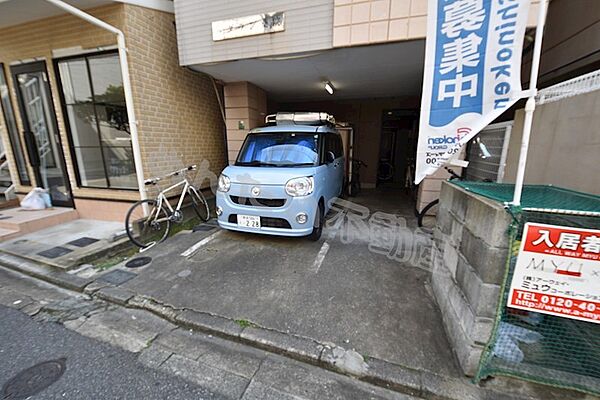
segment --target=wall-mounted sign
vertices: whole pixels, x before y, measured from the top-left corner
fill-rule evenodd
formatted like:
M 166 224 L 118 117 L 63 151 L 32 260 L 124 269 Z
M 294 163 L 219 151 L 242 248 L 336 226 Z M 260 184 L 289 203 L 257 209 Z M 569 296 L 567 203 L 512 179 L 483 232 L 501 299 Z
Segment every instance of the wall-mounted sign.
M 600 323 L 600 230 L 595 230 L 531 223 L 526 223 L 511 285 L 507 306 L 514 308 L 591 322 Z
M 284 12 L 272 12 L 268 13 L 254 15 L 225 20 L 212 22 L 212 36 L 214 41 L 271 33 L 284 31 L 285 16 Z

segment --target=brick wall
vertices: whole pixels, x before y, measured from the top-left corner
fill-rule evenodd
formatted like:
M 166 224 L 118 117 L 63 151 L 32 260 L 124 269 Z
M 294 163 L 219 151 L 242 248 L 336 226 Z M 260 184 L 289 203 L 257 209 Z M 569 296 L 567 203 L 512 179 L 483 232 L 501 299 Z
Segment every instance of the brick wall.
M 177 47 L 173 15 L 136 6 L 118 4 L 85 10 L 102 20 L 123 30 L 126 36 L 135 109 L 137 118 L 144 172 L 147 177 L 166 173 L 192 163 L 200 164 L 201 160 L 208 160 L 213 172 L 218 174 L 225 164 L 224 126 L 213 86 L 209 77 L 180 67 L 178 63 Z M 73 16 L 63 15 L 0 30 L 0 61 L 5 64 L 8 83 L 11 90 L 19 132 L 23 131 L 13 83 L 8 64 L 24 60 L 45 59 L 68 174 L 75 200 L 75 205 L 89 208 L 90 199 L 103 199 L 133 201 L 139 199 L 139 192 L 133 191 L 81 188 L 77 187 L 60 100 L 57 82 L 53 64 L 53 51 L 72 48 L 78 48 L 84 51 L 105 47 L 116 47 L 116 36 Z M 9 143 L 4 122 L 0 117 L 0 133 L 4 142 Z M 9 153 L 10 170 L 16 171 L 14 159 Z M 17 185 L 17 192 L 27 192 L 32 188 Z M 119 219 L 123 211 L 118 215 L 110 215 L 110 219 Z M 30 168 L 30 178 L 35 179 L 33 172 Z
M 199 164 L 204 160 L 208 160 L 212 172 L 218 174 L 225 165 L 226 161 L 224 134 L 224 125 L 215 91 L 209 77 L 179 66 L 174 19 L 172 14 L 135 6 L 125 5 L 125 23 L 124 30 L 126 34 L 136 114 L 139 121 L 139 131 L 145 177 L 161 175 L 191 164 Z
M 134 199 L 138 196 L 136 192 L 112 190 L 107 193 L 103 190 L 77 188 L 71 155 L 68 146 L 68 140 L 61 108 L 58 88 L 52 62 L 53 50 L 81 47 L 87 49 L 116 45 L 116 36 L 70 15 L 62 15 L 41 20 L 0 29 L 0 62 L 4 63 L 6 76 L 10 90 L 19 133 L 23 133 L 23 126 L 17 102 L 15 89 L 10 72 L 9 64 L 20 61 L 45 60 L 52 94 L 52 99 L 57 121 L 68 173 L 74 196 L 82 195 L 87 196 L 104 196 L 108 195 L 112 198 L 129 199 Z M 109 23 L 118 27 L 122 26 L 123 16 L 123 5 L 111 5 L 88 10 L 89 13 Z M 0 132 L 4 143 L 9 143 L 4 119 L 0 117 Z M 16 170 L 12 149 L 7 145 L 9 165 L 13 175 Z M 22 193 L 30 191 L 31 187 L 20 185 L 18 179 L 13 176 L 17 191 Z M 35 175 L 27 162 L 30 177 L 35 185 Z

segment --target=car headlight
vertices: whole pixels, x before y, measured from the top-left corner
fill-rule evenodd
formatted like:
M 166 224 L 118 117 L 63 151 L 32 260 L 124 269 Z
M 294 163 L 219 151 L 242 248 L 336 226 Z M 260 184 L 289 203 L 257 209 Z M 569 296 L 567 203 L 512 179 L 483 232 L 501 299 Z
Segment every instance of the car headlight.
M 285 190 L 287 194 L 294 197 L 299 196 L 304 196 L 308 195 L 312 193 L 314 189 L 314 179 L 311 175 L 311 177 L 305 177 L 295 178 L 288 181 L 285 186 Z
M 231 185 L 231 181 L 229 177 L 223 174 L 222 173 L 219 177 L 218 182 L 218 191 L 223 192 L 228 192 L 230 189 Z

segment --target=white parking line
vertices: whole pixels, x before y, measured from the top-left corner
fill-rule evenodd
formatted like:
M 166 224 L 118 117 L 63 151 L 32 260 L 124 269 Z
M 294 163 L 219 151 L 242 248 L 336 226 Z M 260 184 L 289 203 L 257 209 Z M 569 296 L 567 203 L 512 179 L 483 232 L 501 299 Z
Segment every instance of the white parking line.
M 216 236 L 222 232 L 222 230 L 218 230 L 218 231 L 204 238 L 190 247 L 182 253 L 181 252 L 181 256 L 186 257 L 190 257 L 196 253 L 200 248 L 208 243 L 213 240 Z
M 317 255 L 315 260 L 312 266 L 312 270 L 315 274 L 318 273 L 321 266 L 328 251 L 330 247 L 328 243 L 324 242 L 318 254 Z

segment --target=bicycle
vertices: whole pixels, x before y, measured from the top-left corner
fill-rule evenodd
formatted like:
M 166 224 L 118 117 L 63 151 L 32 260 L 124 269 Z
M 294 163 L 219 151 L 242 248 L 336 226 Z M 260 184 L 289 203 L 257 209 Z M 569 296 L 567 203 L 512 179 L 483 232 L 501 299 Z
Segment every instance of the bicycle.
M 365 163 L 357 159 L 353 159 L 352 162 L 352 167 L 353 165 L 350 183 L 348 186 L 348 196 L 356 196 L 360 193 L 361 189 L 360 178 L 360 170 L 361 166 L 368 167 Z
M 437 213 L 437 207 L 439 203 L 439 199 L 436 199 L 427 204 L 420 212 L 417 212 L 417 221 L 418 227 L 422 228 L 422 230 L 428 233 L 432 233 L 435 226 Z M 461 180 L 462 178 L 451 169 L 447 167 L 444 167 L 448 172 L 452 176 L 448 179 L 452 180 L 456 179 Z
M 409 159 L 407 165 L 406 169 L 404 186 L 407 194 L 412 201 L 415 201 L 417 197 L 417 186 L 414 182 L 415 174 L 415 165 L 413 159 Z
M 384 182 L 392 180 L 392 179 L 394 175 L 394 167 L 389 159 L 381 159 L 379 163 L 377 177 L 379 181 Z
M 172 223 L 181 223 L 183 219 L 183 214 L 181 210 L 186 194 L 190 196 L 192 207 L 199 218 L 203 221 L 207 221 L 210 213 L 207 201 L 200 191 L 191 184 L 186 175 L 188 171 L 196 170 L 196 165 L 192 165 L 160 177 L 156 177 L 145 180 L 145 185 L 156 185 L 163 179 L 175 176 L 183 175 L 183 180 L 159 192 L 156 199 L 147 199 L 136 202 L 127 212 L 125 222 L 126 233 L 131 241 L 140 248 L 146 249 L 165 240 L 169 233 Z M 180 186 L 184 186 L 174 209 L 165 194 Z

